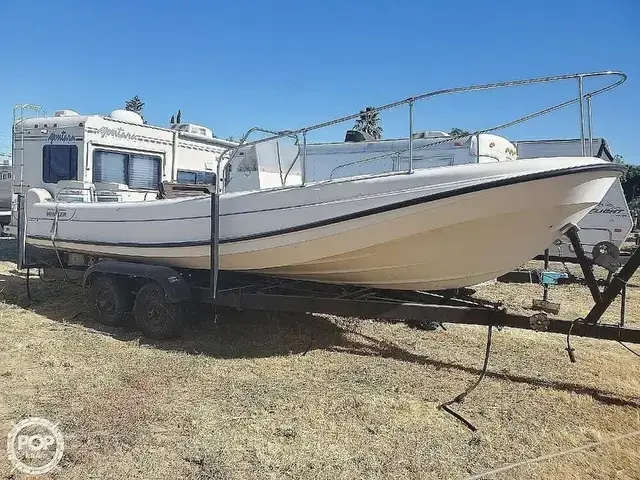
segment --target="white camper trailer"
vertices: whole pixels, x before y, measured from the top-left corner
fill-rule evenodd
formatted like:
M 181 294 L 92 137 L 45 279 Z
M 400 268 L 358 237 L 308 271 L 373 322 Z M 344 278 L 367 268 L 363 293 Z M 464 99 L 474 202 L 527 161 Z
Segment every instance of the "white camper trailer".
M 17 223 L 16 196 L 34 187 L 44 188 L 57 198 L 72 201 L 94 200 L 99 201 L 121 201 L 155 199 L 161 182 L 192 183 L 211 183 L 219 156 L 229 147 L 237 144 L 213 137 L 210 129 L 194 124 L 176 124 L 166 128 L 144 124 L 140 116 L 133 112 L 115 109 L 109 116 L 95 115 L 82 115 L 70 110 L 59 110 L 52 116 L 17 119 L 13 127 L 13 170 L 12 174 L 13 212 L 10 225 L 3 227 L 6 233 L 15 234 Z
M 10 223 L 11 211 L 11 207 L 10 203 L 11 197 L 11 180 L 12 172 L 10 163 L 0 163 L 0 225 L 4 225 Z
M 631 232 L 633 225 L 633 220 L 626 201 L 620 181 L 616 180 L 601 202 L 595 207 L 582 219 L 578 225 L 580 229 L 580 239 L 586 254 L 591 257 L 594 246 L 601 242 L 609 242 L 620 248 Z M 581 139 L 567 139 L 565 140 L 531 140 L 515 142 L 517 149 L 518 158 L 523 159 L 546 157 L 569 156 L 582 156 Z M 605 139 L 593 139 L 589 147 L 589 140 L 585 140 L 585 154 L 611 161 L 615 160 Z M 566 237 L 560 237 L 549 249 L 550 256 L 562 259 L 569 259 L 577 257 L 570 242 Z

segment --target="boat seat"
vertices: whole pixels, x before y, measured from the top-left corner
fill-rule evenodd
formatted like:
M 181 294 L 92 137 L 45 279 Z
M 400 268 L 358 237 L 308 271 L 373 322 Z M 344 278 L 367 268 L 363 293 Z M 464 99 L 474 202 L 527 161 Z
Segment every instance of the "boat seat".
M 55 190 L 55 200 L 66 203 L 89 202 L 93 201 L 95 192 L 94 185 L 89 182 L 85 182 L 77 180 L 64 180 L 57 182 Z
M 214 187 L 213 185 L 199 184 L 183 184 L 168 182 L 162 182 L 159 186 L 159 193 L 158 197 L 161 199 L 166 198 L 173 198 L 205 195 L 209 195 Z
M 129 187 L 125 184 L 114 182 L 95 182 L 96 200 L 99 202 L 121 202 L 129 199 Z

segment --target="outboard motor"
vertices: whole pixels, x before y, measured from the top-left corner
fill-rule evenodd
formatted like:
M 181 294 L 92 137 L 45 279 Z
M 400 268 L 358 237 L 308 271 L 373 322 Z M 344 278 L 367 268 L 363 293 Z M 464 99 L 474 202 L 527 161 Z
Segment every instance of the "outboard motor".
M 372 135 L 367 133 L 356 130 L 347 130 L 345 137 L 345 142 L 358 142 L 375 141 Z

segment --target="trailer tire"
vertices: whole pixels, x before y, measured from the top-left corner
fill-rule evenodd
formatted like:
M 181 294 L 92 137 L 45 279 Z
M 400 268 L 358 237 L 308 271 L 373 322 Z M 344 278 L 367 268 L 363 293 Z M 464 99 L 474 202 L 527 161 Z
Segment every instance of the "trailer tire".
M 104 325 L 111 326 L 119 326 L 124 323 L 132 309 L 133 305 L 133 298 L 123 282 L 119 281 L 115 276 L 109 275 L 100 275 L 91 284 L 89 297 L 90 303 L 89 307 L 95 320 Z
M 136 296 L 133 309 L 136 323 L 138 327 L 146 337 L 154 339 L 169 339 L 175 336 L 180 331 L 184 324 L 185 312 L 185 306 L 184 302 L 172 303 L 167 296 L 163 288 L 157 282 L 149 282 L 142 287 Z

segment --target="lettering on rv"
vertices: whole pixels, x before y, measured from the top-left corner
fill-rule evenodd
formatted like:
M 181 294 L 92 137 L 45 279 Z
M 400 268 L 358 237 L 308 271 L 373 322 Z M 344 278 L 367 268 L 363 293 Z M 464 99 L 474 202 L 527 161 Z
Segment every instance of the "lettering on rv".
M 50 208 L 46 210 L 46 217 L 56 217 L 56 209 Z M 67 214 L 66 210 L 59 209 L 58 208 L 57 213 L 58 218 L 66 218 Z
M 54 142 L 63 143 L 72 143 L 78 140 L 76 136 L 68 133 L 65 131 L 61 131 L 63 132 L 57 133 L 53 132 L 49 135 L 48 140 L 52 145 Z
M 112 128 L 105 127 L 101 127 L 97 132 L 103 139 L 106 137 L 112 137 L 125 140 L 137 140 L 138 136 L 134 133 L 126 132 L 122 126 L 116 129 Z
M 588 213 L 591 214 L 605 214 L 620 217 L 626 217 L 626 210 L 610 202 L 601 202 Z

